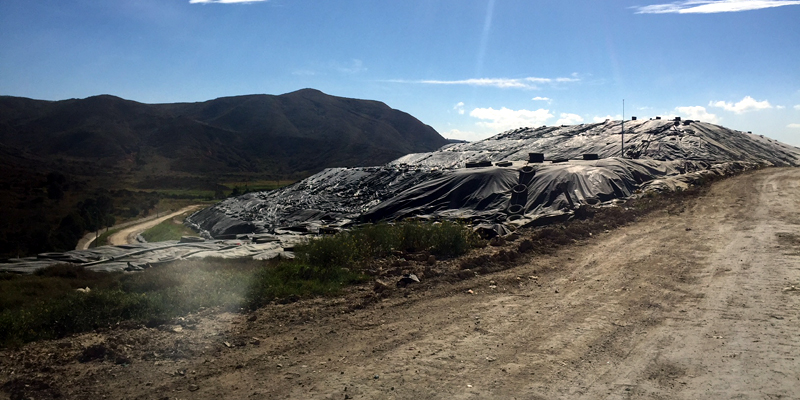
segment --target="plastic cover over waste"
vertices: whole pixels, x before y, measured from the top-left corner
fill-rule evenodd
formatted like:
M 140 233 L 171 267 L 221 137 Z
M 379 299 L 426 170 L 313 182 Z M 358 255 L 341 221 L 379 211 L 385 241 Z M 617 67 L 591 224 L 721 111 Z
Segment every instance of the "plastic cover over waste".
M 505 132 L 481 141 L 448 145 L 435 152 L 410 154 L 382 166 L 347 168 L 330 168 L 285 188 L 230 198 L 190 216 L 186 222 L 201 231 L 210 240 L 200 243 L 166 243 L 102 247 L 92 250 L 45 254 L 0 265 L 0 270 L 30 271 L 57 262 L 73 262 L 104 270 L 144 268 L 155 263 L 185 258 L 211 256 L 268 258 L 283 255 L 305 234 L 332 233 L 357 223 L 400 220 L 411 217 L 430 220 L 453 219 L 469 223 L 477 229 L 502 234 L 520 226 L 539 224 L 568 217 L 582 204 L 597 205 L 632 196 L 638 191 L 661 191 L 687 187 L 710 176 L 721 176 L 763 166 L 800 166 L 800 149 L 764 137 L 696 121 L 625 121 L 625 158 L 620 157 L 622 121 L 556 127 L 522 128 Z

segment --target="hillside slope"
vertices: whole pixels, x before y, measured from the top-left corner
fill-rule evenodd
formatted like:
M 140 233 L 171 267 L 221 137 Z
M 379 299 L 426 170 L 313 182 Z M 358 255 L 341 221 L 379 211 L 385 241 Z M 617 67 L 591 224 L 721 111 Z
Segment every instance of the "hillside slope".
M 42 157 L 64 157 L 72 159 L 90 159 L 102 165 L 153 171 L 156 164 L 161 166 L 155 172 L 179 172 L 201 174 L 212 172 L 265 172 L 274 175 L 315 172 L 327 167 L 380 165 L 408 153 L 434 150 L 447 143 L 436 131 L 406 113 L 391 108 L 380 102 L 331 96 L 311 88 L 282 95 L 252 95 L 221 98 L 200 103 L 145 104 L 106 95 L 52 102 L 5 96 L 0 97 L 0 143 Z

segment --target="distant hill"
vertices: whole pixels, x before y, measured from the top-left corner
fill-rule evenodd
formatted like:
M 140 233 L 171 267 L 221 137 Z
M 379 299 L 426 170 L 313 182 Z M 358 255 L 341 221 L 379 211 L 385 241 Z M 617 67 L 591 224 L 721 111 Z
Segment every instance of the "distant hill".
M 196 174 L 212 172 L 264 172 L 276 175 L 289 175 L 300 172 L 313 173 L 326 167 L 379 165 L 408 153 L 432 151 L 448 142 L 434 130 L 408 114 L 391 108 L 380 102 L 331 96 L 311 88 L 281 95 L 252 95 L 221 98 L 200 103 L 144 104 L 107 95 L 59 101 L 45 101 L 0 95 L 0 144 L 44 158 L 65 157 L 72 159 L 89 159 L 102 165 L 141 169 L 150 164 L 160 166 L 160 172 L 172 171 Z
M 144 104 L 108 95 L 58 101 L 46 101 L 0 95 L 0 222 L 0 259 L 47 251 L 72 249 L 85 231 L 100 223 L 96 204 L 112 204 L 111 213 L 117 220 L 136 217 L 157 210 L 157 204 L 175 199 L 197 201 L 223 198 L 231 194 L 284 185 L 330 167 L 370 166 L 383 164 L 406 154 L 436 150 L 448 142 L 434 130 L 408 114 L 391 108 L 380 102 L 331 96 L 310 88 L 282 95 L 252 95 L 221 98 L 198 103 Z

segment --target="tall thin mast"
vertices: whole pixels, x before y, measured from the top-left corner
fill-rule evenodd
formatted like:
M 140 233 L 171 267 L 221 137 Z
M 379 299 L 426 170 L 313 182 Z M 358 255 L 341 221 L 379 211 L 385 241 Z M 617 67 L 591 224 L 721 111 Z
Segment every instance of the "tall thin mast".
M 622 120 L 621 127 L 622 125 L 621 144 L 621 158 L 624 158 L 624 102 L 625 102 L 623 98 L 623 103 Z

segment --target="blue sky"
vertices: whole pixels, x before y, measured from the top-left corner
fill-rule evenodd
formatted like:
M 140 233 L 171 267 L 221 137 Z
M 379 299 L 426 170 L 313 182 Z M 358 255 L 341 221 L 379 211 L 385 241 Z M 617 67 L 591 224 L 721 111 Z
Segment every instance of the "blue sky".
M 419 0 L 385 1 L 278 0 L 256 1 L 222 0 L 1 0 L 0 5 L 0 94 L 54 100 L 109 94 L 146 103 L 206 101 L 217 97 L 257 93 L 280 94 L 310 87 L 338 96 L 378 100 L 415 116 L 447 137 L 475 140 L 521 126 L 583 123 L 621 117 L 624 98 L 626 117 L 683 116 L 761 134 L 800 147 L 800 1 L 756 0 L 680 1 L 588 0 Z

